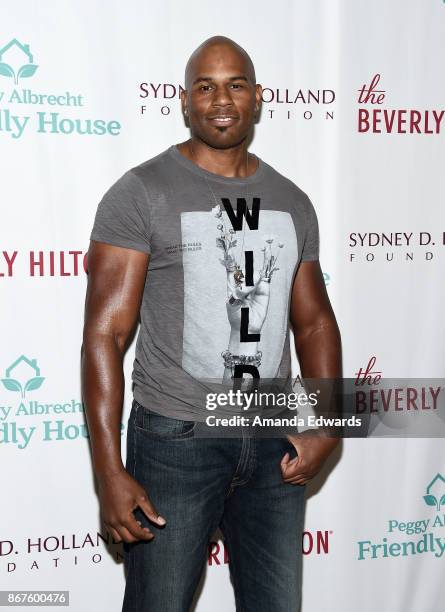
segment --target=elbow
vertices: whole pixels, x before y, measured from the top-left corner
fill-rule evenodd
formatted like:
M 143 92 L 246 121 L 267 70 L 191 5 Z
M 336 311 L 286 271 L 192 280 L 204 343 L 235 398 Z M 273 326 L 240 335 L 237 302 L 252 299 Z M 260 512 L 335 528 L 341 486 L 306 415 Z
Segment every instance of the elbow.
M 341 344 L 341 337 L 339 328 L 335 317 L 323 317 L 313 323 L 302 328 L 294 329 L 295 344 L 297 350 L 307 344 L 324 338 L 330 342 L 334 342 L 340 346 Z
M 123 332 L 122 331 L 113 333 L 113 339 L 116 346 L 121 353 L 124 354 L 129 345 L 132 337 L 131 333 L 131 329 L 127 331 Z
M 108 350 L 116 350 L 123 355 L 129 343 L 131 334 L 128 332 L 118 331 L 114 329 L 87 326 L 84 330 L 82 343 L 80 353 L 82 363 L 86 357 L 91 354 Z

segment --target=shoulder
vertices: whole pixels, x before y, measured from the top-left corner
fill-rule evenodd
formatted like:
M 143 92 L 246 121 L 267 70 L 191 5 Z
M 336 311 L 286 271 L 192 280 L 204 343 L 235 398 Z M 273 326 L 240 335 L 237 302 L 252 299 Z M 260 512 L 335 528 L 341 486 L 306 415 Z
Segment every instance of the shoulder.
M 152 158 L 148 159 L 137 165 L 128 169 L 112 183 L 103 196 L 105 199 L 116 198 L 124 200 L 130 198 L 139 201 L 147 201 L 149 193 L 149 189 L 152 184 L 155 187 L 168 178 L 168 171 L 166 167 L 168 164 L 168 149 Z
M 314 208 L 310 198 L 306 192 L 294 182 L 282 174 L 272 166 L 262 160 L 267 174 L 267 180 L 272 183 L 273 187 L 280 190 L 280 192 L 290 199 L 293 202 L 297 209 L 307 217 L 314 213 Z
M 146 188 L 150 185 L 155 185 L 167 181 L 171 173 L 172 156 L 169 153 L 171 148 L 169 148 L 149 159 L 144 161 L 138 165 L 133 167 L 126 173 L 128 176 L 128 180 L 137 181 L 143 184 Z

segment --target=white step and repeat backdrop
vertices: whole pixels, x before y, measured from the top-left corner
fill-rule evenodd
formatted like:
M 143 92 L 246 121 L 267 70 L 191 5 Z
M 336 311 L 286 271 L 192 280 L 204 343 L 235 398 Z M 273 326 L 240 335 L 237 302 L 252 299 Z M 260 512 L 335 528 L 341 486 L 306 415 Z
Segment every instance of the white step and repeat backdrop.
M 444 372 L 445 227 L 443 154 L 445 128 L 443 63 L 445 32 L 445 3 L 441 0 L 311 0 L 267 2 L 151 0 L 67 2 L 48 0 L 38 3 L 17 0 L 1 13 L 0 44 L 1 247 L 0 252 L 1 319 L 0 449 L 1 465 L 0 589 L 69 589 L 71 609 L 120 611 L 124 586 L 121 549 L 101 530 L 81 400 L 79 364 L 86 282 L 85 266 L 89 234 L 98 201 L 107 188 L 126 170 L 187 137 L 178 100 L 186 58 L 201 41 L 216 33 L 230 36 L 250 51 L 265 93 L 262 116 L 251 149 L 297 183 L 313 200 L 320 221 L 322 269 L 343 336 L 345 376 L 354 377 L 359 372 L 387 377 L 441 377 Z M 445 540 L 445 464 L 442 439 L 346 439 L 324 472 L 309 488 L 304 539 L 304 611 L 420 612 L 437 611 L 444 596 L 443 575 Z M 235 609 L 223 541 L 210 544 L 208 564 L 196 610 L 228 612 Z M 122 440 L 130 407 L 134 343 L 125 360 L 127 384 Z

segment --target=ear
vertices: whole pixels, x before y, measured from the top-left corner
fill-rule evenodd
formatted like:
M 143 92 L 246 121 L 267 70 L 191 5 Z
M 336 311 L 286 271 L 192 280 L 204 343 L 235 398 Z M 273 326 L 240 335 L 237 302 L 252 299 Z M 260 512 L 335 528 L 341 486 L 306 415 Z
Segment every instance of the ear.
M 182 111 L 185 116 L 188 116 L 187 99 L 187 90 L 181 90 L 180 95 Z
M 256 84 L 255 89 L 255 112 L 259 112 L 261 106 L 262 98 L 262 87 L 260 84 Z

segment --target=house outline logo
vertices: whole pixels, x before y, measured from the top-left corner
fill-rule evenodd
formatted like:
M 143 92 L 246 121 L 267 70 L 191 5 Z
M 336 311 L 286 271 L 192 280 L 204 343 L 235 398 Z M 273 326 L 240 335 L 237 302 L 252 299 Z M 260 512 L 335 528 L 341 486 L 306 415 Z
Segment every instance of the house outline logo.
M 29 44 L 21 44 L 15 37 L 0 49 L 0 75 L 14 79 L 15 86 L 17 85 L 20 78 L 28 78 L 34 75 L 38 67 L 34 62 L 32 53 L 30 51 Z M 9 64 L 3 61 L 3 56 L 12 48 L 17 48 L 24 54 L 26 63 L 23 64 L 16 70 Z
M 25 399 L 26 392 L 38 389 L 46 378 L 40 376 L 40 368 L 38 367 L 36 359 L 29 359 L 24 355 L 20 355 L 6 370 L 6 378 L 2 378 L 1 381 L 6 389 L 10 391 L 21 392 L 21 397 Z M 35 375 L 28 379 L 23 386 L 21 382 L 11 376 L 11 372 L 22 362 L 28 365 L 33 370 Z
M 423 497 L 426 504 L 430 506 L 435 506 L 438 512 L 443 504 L 445 507 L 445 478 L 438 472 L 426 489 L 426 493 Z M 442 484 L 442 488 L 444 489 L 444 493 L 441 495 L 431 493 L 432 488 L 437 488 L 437 483 Z

